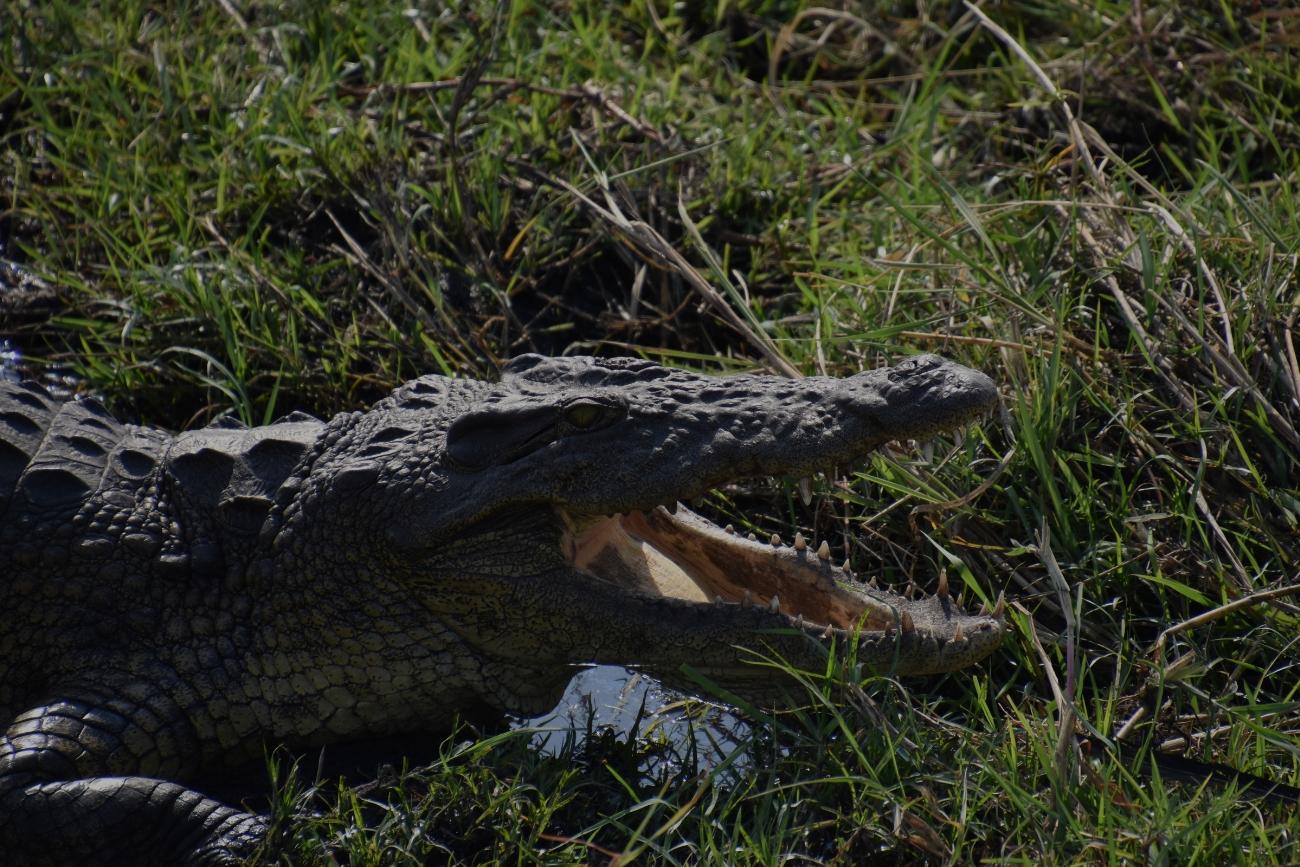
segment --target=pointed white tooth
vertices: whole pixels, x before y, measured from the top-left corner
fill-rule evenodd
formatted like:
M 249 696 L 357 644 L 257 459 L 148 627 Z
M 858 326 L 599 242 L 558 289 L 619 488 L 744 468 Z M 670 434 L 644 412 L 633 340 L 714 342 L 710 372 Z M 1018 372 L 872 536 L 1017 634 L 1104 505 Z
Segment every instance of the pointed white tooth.
M 768 606 L 769 611 L 774 613 L 778 612 L 780 607 L 779 596 L 774 594 L 769 601 Z
M 798 629 L 804 629 L 804 618 L 802 614 L 796 616 L 795 624 Z
M 781 546 L 781 540 L 779 534 L 773 533 L 770 538 L 770 544 L 774 546 Z
M 801 532 L 796 532 L 794 540 L 794 547 L 796 551 L 802 551 L 806 549 L 807 545 L 806 541 Z
M 751 607 L 753 603 L 753 593 L 748 589 L 746 589 L 743 594 L 741 602 L 741 606 L 745 608 Z
M 714 595 L 713 600 L 715 604 L 720 605 L 725 604 L 725 600 L 719 595 Z
M 827 624 L 825 630 L 821 634 L 820 638 L 825 639 L 831 637 L 832 633 L 832 628 L 831 624 Z
M 873 576 L 868 583 L 872 589 L 879 589 L 879 585 L 875 576 Z
M 811 504 L 812 498 L 812 485 L 810 477 L 802 477 L 798 483 L 798 488 L 803 505 L 807 506 Z
M 755 533 L 749 532 L 747 535 L 747 539 L 750 541 L 757 541 L 757 537 Z
M 949 597 L 949 584 L 946 570 L 942 570 L 940 574 L 937 590 L 937 595 L 941 598 L 945 598 Z
M 817 554 L 820 560 L 825 561 L 829 561 L 830 557 L 830 549 L 827 541 L 823 539 L 817 550 Z
M 735 529 L 733 525 L 729 523 L 724 529 L 727 534 L 734 535 L 735 533 Z
M 952 640 L 955 643 L 964 641 L 964 636 L 959 622 L 955 624 Z
M 915 631 L 916 627 L 913 619 L 909 612 L 904 611 L 900 613 L 900 623 L 902 630 L 905 634 L 909 634 Z
M 1005 592 L 1001 590 L 996 601 L 992 614 L 993 617 L 1000 620 L 1005 613 L 1006 606 L 1005 599 Z

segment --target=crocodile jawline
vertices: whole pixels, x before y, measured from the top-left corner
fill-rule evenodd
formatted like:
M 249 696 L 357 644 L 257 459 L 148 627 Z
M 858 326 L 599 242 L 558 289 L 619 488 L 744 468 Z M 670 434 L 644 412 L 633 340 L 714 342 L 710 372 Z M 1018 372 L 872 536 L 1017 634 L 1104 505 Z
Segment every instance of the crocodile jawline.
M 910 599 L 857 582 L 846 568 L 832 564 L 828 545 L 809 546 L 800 535 L 792 545 L 762 542 L 719 527 L 678 503 L 671 510 L 662 506 L 649 510 L 585 520 L 571 520 L 564 544 L 573 565 L 598 579 L 646 597 L 664 597 L 699 606 L 737 606 L 770 613 L 773 627 L 798 630 L 817 640 L 846 639 L 853 634 L 882 633 L 899 641 L 901 657 L 923 646 L 939 660 L 931 671 L 951 670 L 981 657 L 986 632 L 1001 631 L 1001 605 L 991 614 L 966 615 L 951 598 L 944 579 L 934 597 Z

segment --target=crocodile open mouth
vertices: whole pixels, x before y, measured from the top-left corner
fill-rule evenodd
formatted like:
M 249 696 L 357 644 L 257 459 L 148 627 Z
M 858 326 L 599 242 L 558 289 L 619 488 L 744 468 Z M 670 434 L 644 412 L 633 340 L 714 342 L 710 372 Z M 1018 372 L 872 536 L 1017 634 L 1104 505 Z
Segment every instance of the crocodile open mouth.
M 933 596 L 913 600 L 856 582 L 847 570 L 832 563 L 827 543 L 810 544 L 799 535 L 791 544 L 747 538 L 678 506 L 585 520 L 570 529 L 567 542 L 573 566 L 642 596 L 748 610 L 751 617 L 765 614 L 773 627 L 794 628 L 821 640 L 852 634 L 891 637 L 900 644 L 901 674 L 953 670 L 985 656 L 999 642 L 1003 628 L 1001 599 L 991 613 L 966 614 L 952 598 L 944 578 Z

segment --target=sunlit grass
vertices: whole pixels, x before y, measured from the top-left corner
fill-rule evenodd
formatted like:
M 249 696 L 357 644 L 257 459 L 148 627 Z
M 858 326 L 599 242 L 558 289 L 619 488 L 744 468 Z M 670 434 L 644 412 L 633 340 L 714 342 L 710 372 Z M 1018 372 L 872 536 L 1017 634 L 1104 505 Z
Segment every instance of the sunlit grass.
M 1296 863 L 1296 807 L 1232 781 L 1164 781 L 1152 758 L 1162 751 L 1300 786 L 1299 595 L 1251 596 L 1296 585 L 1300 553 L 1300 370 L 1296 363 L 1300 74 L 1290 17 L 1223 3 L 995 3 L 983 10 L 1026 54 L 1022 57 L 962 5 L 889 3 L 866 17 L 773 2 L 551 6 L 518 0 L 457 13 L 415 4 L 30 4 L 0 42 L 0 252 L 60 289 L 58 313 L 32 316 L 0 301 L 0 332 L 37 364 L 70 372 L 129 419 L 182 428 L 228 413 L 257 424 L 294 409 L 353 410 L 418 372 L 486 376 L 519 351 L 631 353 L 721 373 L 779 361 L 805 374 L 848 372 L 926 350 L 986 369 L 1001 384 L 1007 413 L 927 451 L 903 446 L 821 480 L 811 508 L 787 484 L 716 492 L 700 507 L 758 532 L 825 538 L 861 575 L 932 590 L 942 569 L 973 603 L 1008 593 L 1013 633 L 980 668 L 935 680 L 865 681 L 838 668 L 801 675 L 802 710 L 773 716 L 755 710 L 754 738 L 718 767 L 681 755 L 644 774 L 646 755 L 674 746 L 586 736 L 548 757 L 521 734 L 448 744 L 440 761 L 370 789 L 281 790 L 282 844 L 299 862 L 416 863 L 647 863 Z M 713 289 L 709 297 L 655 245 L 661 240 Z M 1075 124 L 1055 106 L 1039 74 L 1065 95 Z M 1203 621 L 1186 622 L 1243 597 L 1257 600 Z

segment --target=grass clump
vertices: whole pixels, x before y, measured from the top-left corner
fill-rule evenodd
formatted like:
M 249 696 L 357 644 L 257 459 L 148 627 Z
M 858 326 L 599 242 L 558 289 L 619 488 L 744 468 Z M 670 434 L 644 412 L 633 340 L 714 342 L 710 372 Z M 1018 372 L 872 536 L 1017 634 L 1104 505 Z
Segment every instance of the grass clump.
M 294 858 L 372 863 L 1086 863 L 1295 863 L 1296 806 L 1261 780 L 1300 787 L 1297 626 L 1300 619 L 1300 365 L 1296 361 L 1300 103 L 1293 17 L 1273 8 L 1216 3 L 880 3 L 868 13 L 782 3 L 471 4 L 457 10 L 365 4 L 199 4 L 183 10 L 126 2 L 28 4 L 0 42 L 0 253 L 43 281 L 4 294 L 2 332 L 40 368 L 69 373 L 129 418 L 180 427 L 229 413 L 257 423 L 298 407 L 324 413 L 358 406 L 418 372 L 486 375 L 519 351 L 634 353 L 701 368 L 844 373 L 911 351 L 936 350 L 988 371 L 1004 386 L 1006 416 L 930 453 L 897 449 L 824 486 L 810 508 L 787 487 L 718 492 L 701 508 L 762 532 L 830 540 L 860 574 L 931 588 L 942 570 L 972 598 L 1009 594 L 1014 635 L 986 666 L 931 682 L 863 682 L 841 669 L 805 674 L 802 710 L 754 717 L 752 735 L 719 764 L 662 753 L 675 745 L 593 733 L 548 756 L 519 734 L 449 744 L 437 762 L 372 789 L 307 792 L 280 840 Z

